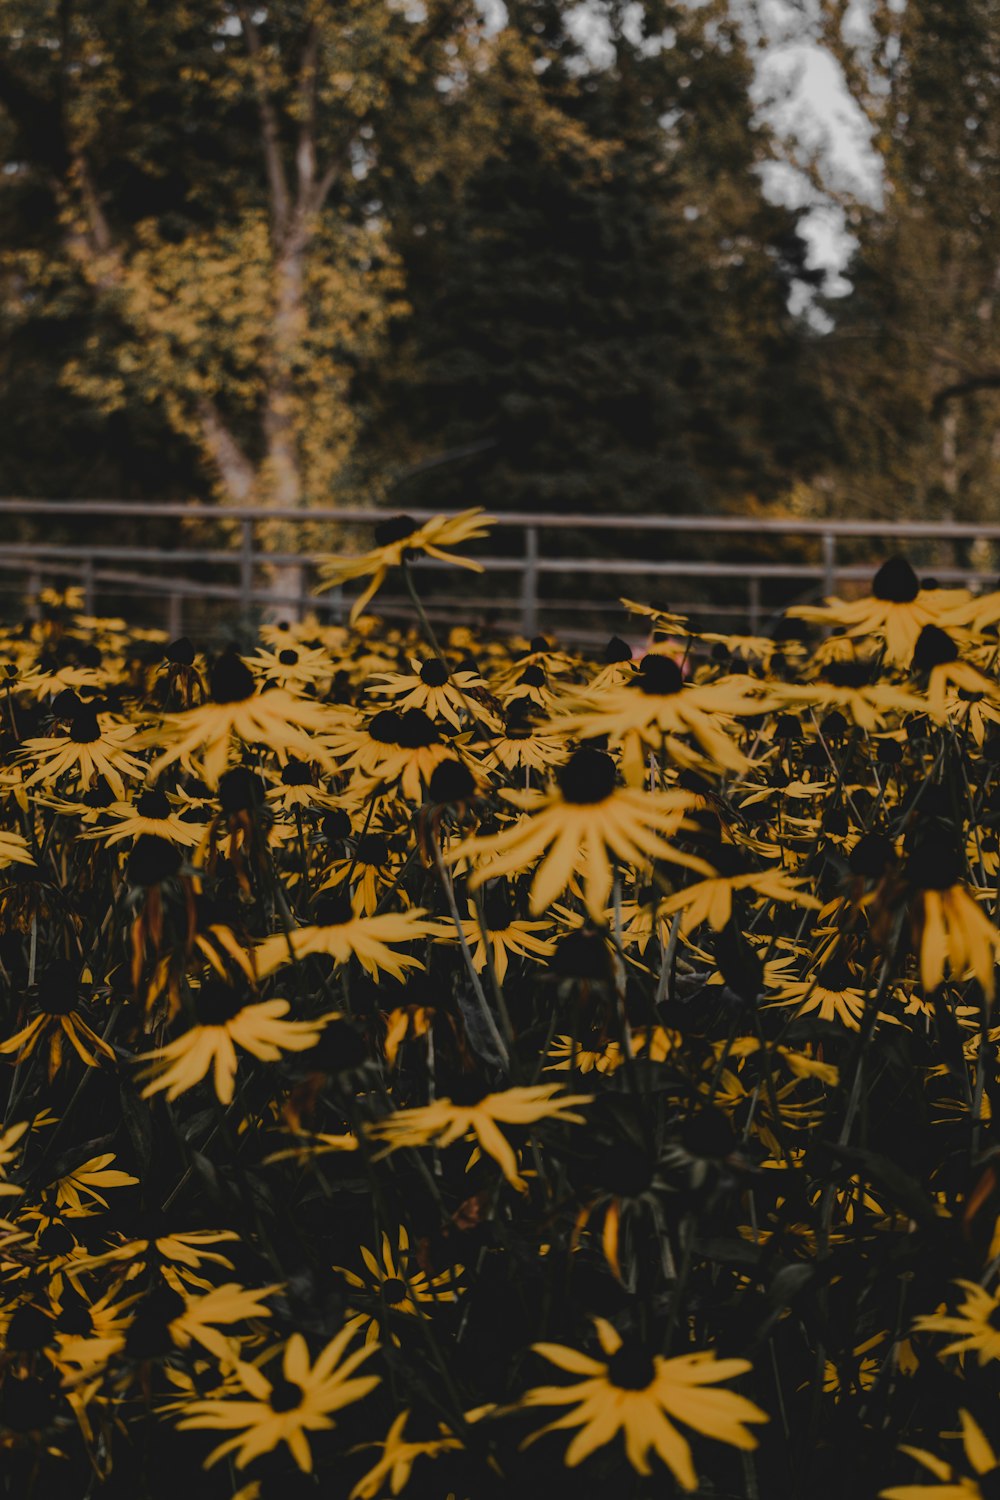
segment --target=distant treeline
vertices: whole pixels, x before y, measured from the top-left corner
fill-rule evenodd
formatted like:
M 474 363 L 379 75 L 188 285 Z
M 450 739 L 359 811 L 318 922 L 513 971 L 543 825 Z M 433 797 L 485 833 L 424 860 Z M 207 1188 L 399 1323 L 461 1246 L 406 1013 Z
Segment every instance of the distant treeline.
M 808 269 L 801 211 L 774 205 L 761 188 L 765 168 L 788 151 L 754 116 L 754 61 L 738 0 L 689 5 L 598 0 L 585 9 L 567 0 L 512 0 L 485 13 L 473 0 L 248 6 L 225 0 L 139 5 L 118 0 L 0 0 L 0 492 L 30 496 L 203 497 L 300 505 L 333 501 L 574 511 L 782 507 L 891 515 L 903 507 L 959 517 L 995 511 L 1000 354 L 997 348 L 1000 6 L 995 0 L 873 0 L 867 30 L 834 4 L 816 36 L 836 54 L 884 164 L 883 207 L 841 199 L 857 243 L 847 297 L 825 298 L 821 274 Z

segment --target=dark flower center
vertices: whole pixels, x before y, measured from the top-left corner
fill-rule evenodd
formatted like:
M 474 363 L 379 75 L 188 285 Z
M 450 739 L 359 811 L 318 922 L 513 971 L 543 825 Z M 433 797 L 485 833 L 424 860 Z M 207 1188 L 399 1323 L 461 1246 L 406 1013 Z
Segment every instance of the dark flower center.
M 260 775 L 244 766 L 236 766 L 224 773 L 219 780 L 218 796 L 223 812 L 230 815 L 252 810 L 262 805 L 265 799 L 265 787 Z
M 534 732 L 533 716 L 538 710 L 529 698 L 521 698 L 513 699 L 506 707 L 506 734 L 508 739 L 528 739 Z
M 302 1387 L 298 1384 L 279 1376 L 273 1381 L 271 1391 L 268 1399 L 272 1410 L 277 1413 L 291 1412 L 301 1406 L 304 1394 Z
M 102 809 L 111 806 L 115 800 L 114 794 L 106 780 L 103 776 L 99 776 L 96 780 L 94 785 L 84 793 L 82 800 L 87 807 L 94 809 Z
M 155 834 L 142 834 L 137 840 L 126 864 L 126 877 L 130 884 L 148 887 L 156 885 L 177 874 L 182 861 L 180 851 L 167 841 Z
M 467 766 L 455 759 L 448 759 L 440 763 L 434 770 L 431 776 L 428 789 L 431 802 L 439 804 L 455 803 L 464 801 L 475 794 L 475 780 Z
M 389 1278 L 382 1283 L 382 1293 L 385 1300 L 390 1306 L 397 1306 L 407 1298 L 407 1289 L 403 1280 L 399 1278 Z
M 944 631 L 933 625 L 926 625 L 922 629 L 917 641 L 912 660 L 912 668 L 916 671 L 927 672 L 938 666 L 954 661 L 958 658 L 958 649 L 954 642 Z
M 290 758 L 286 765 L 281 769 L 281 782 L 287 786 L 300 786 L 312 784 L 312 769 L 308 764 L 295 758 Z
M 82 1300 L 76 1298 L 62 1309 L 58 1321 L 59 1331 L 70 1335 L 83 1337 L 93 1332 L 94 1325 L 90 1310 Z
M 152 788 L 142 792 L 136 800 L 136 810 L 139 815 L 145 818 L 160 820 L 168 818 L 171 812 L 171 808 L 166 794 L 160 789 Z
M 246 1005 L 246 996 L 219 980 L 208 978 L 194 995 L 195 1010 L 200 1024 L 208 1026 L 220 1026 L 232 1019 Z
M 82 707 L 72 718 L 69 729 L 69 737 L 76 743 L 92 743 L 100 739 L 101 733 L 98 723 L 96 711 L 89 707 Z
M 324 837 L 331 843 L 341 842 L 351 834 L 351 824 L 349 816 L 344 810 L 338 808 L 326 815 L 322 821 L 321 828 Z
M 720 1160 L 730 1155 L 736 1143 L 731 1125 L 724 1115 L 713 1109 L 702 1109 L 684 1122 L 681 1131 L 681 1140 L 684 1147 L 691 1156 L 703 1158 Z
M 279 653 L 278 658 L 281 665 L 288 666 L 292 666 L 296 665 L 299 659 L 298 652 L 290 648 L 285 648 Z
M 378 547 L 388 547 L 402 540 L 418 530 L 418 524 L 411 516 L 404 514 L 399 514 L 378 523 L 374 529 L 374 539 Z
M 358 863 L 376 867 L 380 867 L 385 864 L 388 858 L 388 848 L 385 838 L 378 834 L 370 833 L 360 838 L 356 847 L 356 859 Z
M 546 680 L 545 671 L 538 665 L 532 664 L 525 669 L 518 680 L 520 684 L 533 687 L 544 687 Z
M 402 722 L 400 715 L 392 710 L 382 710 L 375 714 L 368 726 L 368 732 L 371 738 L 379 743 L 390 745 L 396 745 L 400 743 L 400 734 Z
M 483 905 L 483 914 L 486 927 L 489 931 L 498 932 L 507 930 L 511 926 L 512 917 L 506 881 L 487 892 Z
M 652 1357 L 638 1345 L 623 1344 L 609 1360 L 607 1374 L 610 1383 L 620 1389 L 639 1391 L 647 1389 L 656 1377 L 656 1368 Z
M 604 938 L 595 929 L 580 928 L 559 941 L 553 960 L 553 968 L 562 978 L 596 982 L 608 982 L 611 977 L 609 958 Z
M 632 660 L 632 650 L 624 640 L 614 635 L 609 641 L 604 651 L 604 660 L 608 665 Z
M 908 603 L 916 599 L 919 592 L 919 581 L 908 561 L 904 558 L 898 555 L 889 559 L 877 572 L 872 584 L 872 592 L 875 597 L 885 602 Z
M 149 1359 L 169 1353 L 173 1347 L 173 1340 L 170 1324 L 183 1313 L 185 1306 L 184 1298 L 172 1288 L 161 1284 L 140 1303 L 126 1337 L 126 1353 L 134 1359 Z
M 593 805 L 604 801 L 612 795 L 615 786 L 616 770 L 613 760 L 606 753 L 582 747 L 574 752 L 567 764 L 557 772 L 557 780 L 565 802 L 578 805 Z
M 39 981 L 39 1008 L 46 1014 L 54 1016 L 69 1014 L 77 1004 L 79 975 L 77 967 L 68 960 L 59 959 L 54 961 L 46 968 Z
M 992 1331 L 1000 1332 L 1000 1302 L 991 1311 L 986 1320 Z
M 823 679 L 834 687 L 857 690 L 869 684 L 872 678 L 872 663 L 867 660 L 861 659 L 848 661 L 832 662 L 827 665 L 822 674 Z
M 195 658 L 195 652 L 193 644 L 189 637 L 183 636 L 169 643 L 165 649 L 164 654 L 165 659 L 173 664 L 191 666 Z
M 632 685 L 647 695 L 660 696 L 674 695 L 682 690 L 684 684 L 681 670 L 677 663 L 667 656 L 656 654 L 650 654 L 645 656 L 640 664 L 640 669 Z
M 423 664 L 420 670 L 420 676 L 423 683 L 429 687 L 436 688 L 443 686 L 449 679 L 448 670 L 438 658 L 431 658 Z
M 314 903 L 315 920 L 317 924 L 325 926 L 339 926 L 350 922 L 353 918 L 353 912 L 349 896 L 343 893 L 325 894 Z
M 833 957 L 822 966 L 817 975 L 817 982 L 821 988 L 833 992 L 838 993 L 855 986 L 855 981 L 846 962 L 841 957 Z
M 906 866 L 906 876 L 912 885 L 923 890 L 945 890 L 959 883 L 963 877 L 965 863 L 962 851 L 956 842 L 945 837 L 932 834 L 921 841 L 909 856 Z
M 210 674 L 210 689 L 213 700 L 219 704 L 241 702 L 251 697 L 255 691 L 252 673 L 237 654 L 234 648 L 230 647 L 215 661 Z
M 24 1304 L 15 1310 L 9 1321 L 6 1339 L 6 1347 L 10 1352 L 26 1353 L 38 1351 L 54 1341 L 54 1324 L 40 1309 L 30 1304 Z
M 398 744 L 403 748 L 416 749 L 423 748 L 439 742 L 440 736 L 432 721 L 422 710 L 413 708 L 406 711 L 400 719 Z

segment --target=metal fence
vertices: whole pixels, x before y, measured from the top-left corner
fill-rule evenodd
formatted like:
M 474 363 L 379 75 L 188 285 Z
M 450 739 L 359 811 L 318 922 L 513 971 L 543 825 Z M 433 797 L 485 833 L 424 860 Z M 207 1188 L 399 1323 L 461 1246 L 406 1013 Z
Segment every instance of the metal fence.
M 916 543 L 934 551 L 933 571 L 940 582 L 993 587 L 993 567 L 941 559 L 942 550 L 1000 543 L 1000 524 L 864 519 L 845 520 L 689 515 L 585 515 L 509 512 L 495 516 L 490 543 L 470 550 L 498 585 L 488 591 L 449 595 L 443 609 L 446 618 L 459 606 L 482 611 L 488 600 L 492 619 L 529 636 L 558 616 L 564 636 L 593 634 L 595 613 L 612 613 L 614 602 L 575 599 L 572 585 L 614 578 L 626 593 L 631 578 L 697 588 L 700 599 L 672 598 L 672 607 L 736 619 L 756 631 L 771 608 L 765 593 L 776 584 L 804 599 L 833 593 L 843 584 L 867 579 L 887 553 Z M 0 498 L 0 533 L 21 528 L 31 539 L 0 541 L 0 568 L 21 597 L 36 594 L 43 581 L 55 579 L 82 587 L 86 612 L 95 614 L 102 598 L 162 600 L 162 624 L 174 635 L 180 634 L 193 601 L 216 601 L 248 625 L 261 611 L 292 616 L 311 608 L 341 620 L 349 604 L 339 589 L 314 597 L 318 567 L 336 551 L 364 550 L 379 513 L 361 509 L 317 508 L 307 510 L 91 500 L 35 500 Z M 268 550 L 261 530 L 276 525 L 300 537 L 329 527 L 337 542 L 326 550 Z M 176 546 L 107 540 L 106 531 L 124 525 L 143 536 L 158 523 L 178 522 Z M 622 536 L 631 536 L 633 553 L 644 538 L 670 541 L 669 556 L 623 555 Z M 205 547 L 190 538 L 197 524 L 230 533 L 232 544 Z M 683 556 L 684 538 L 701 550 L 745 552 L 743 557 Z M 588 555 L 572 555 L 571 545 L 585 533 L 601 543 Z M 295 592 L 274 585 L 275 568 L 296 571 Z M 406 615 L 406 602 L 397 594 L 385 594 L 379 608 Z M 763 560 L 753 555 L 764 537 L 770 537 L 775 555 Z M 417 565 L 429 574 L 450 565 L 423 558 Z M 60 526 L 74 532 L 71 540 L 47 540 Z M 409 512 L 418 523 L 438 513 L 415 509 Z M 591 630 L 573 629 L 573 615 L 587 619 Z

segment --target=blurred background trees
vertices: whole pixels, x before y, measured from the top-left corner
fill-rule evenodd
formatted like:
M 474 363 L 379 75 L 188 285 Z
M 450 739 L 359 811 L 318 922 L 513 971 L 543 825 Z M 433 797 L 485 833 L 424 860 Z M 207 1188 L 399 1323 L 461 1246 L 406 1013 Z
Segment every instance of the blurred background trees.
M 228 0 L 0 0 L 0 493 L 33 496 L 188 497 L 301 505 L 362 501 L 571 511 L 793 508 L 893 515 L 903 507 L 962 517 L 996 513 L 1000 352 L 997 348 L 1000 0 L 868 0 L 862 8 L 835 0 L 801 8 L 810 34 L 835 56 L 870 128 L 884 178 L 879 206 L 842 190 L 838 198 L 856 242 L 846 295 L 830 298 L 808 259 L 801 209 L 775 204 L 762 186 L 783 148 L 759 116 L 746 0 L 694 4 L 496 0 L 291 0 L 257 5 Z

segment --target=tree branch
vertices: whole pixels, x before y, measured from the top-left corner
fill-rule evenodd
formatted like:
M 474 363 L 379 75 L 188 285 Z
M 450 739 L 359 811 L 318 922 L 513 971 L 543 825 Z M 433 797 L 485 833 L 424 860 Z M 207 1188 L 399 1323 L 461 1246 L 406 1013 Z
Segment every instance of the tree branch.
M 1000 370 L 992 370 L 973 375 L 938 390 L 932 400 L 930 410 L 932 417 L 939 417 L 948 401 L 987 389 L 1000 389 Z
M 291 201 L 282 156 L 279 124 L 266 74 L 265 60 L 259 33 L 246 5 L 241 3 L 237 8 L 249 55 L 260 117 L 264 159 L 271 199 L 274 240 L 279 243 L 288 229 L 291 210 Z

